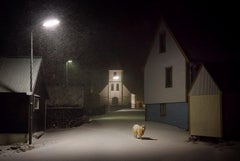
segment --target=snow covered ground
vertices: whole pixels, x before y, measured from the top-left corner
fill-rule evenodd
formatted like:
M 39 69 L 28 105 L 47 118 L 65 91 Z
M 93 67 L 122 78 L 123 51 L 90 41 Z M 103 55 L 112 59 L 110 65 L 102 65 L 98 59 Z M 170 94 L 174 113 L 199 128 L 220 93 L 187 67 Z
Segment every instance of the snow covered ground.
M 39 139 L 34 139 L 32 145 L 30 146 L 26 144 L 15 146 L 11 145 L 7 146 L 0 146 L 0 161 L 26 161 L 30 160 L 35 161 L 48 161 L 52 160 L 57 161 L 138 161 L 192 161 L 240 161 L 240 142 L 223 142 L 216 144 L 208 142 L 188 142 L 189 134 L 188 132 L 178 128 L 164 124 L 153 122 L 144 122 L 144 112 L 141 110 L 121 110 L 116 112 L 115 112 L 93 118 L 91 122 L 78 127 L 67 129 L 53 129 L 49 130 Z M 146 125 L 146 130 L 142 140 L 134 138 L 132 134 L 132 126 L 136 123 Z

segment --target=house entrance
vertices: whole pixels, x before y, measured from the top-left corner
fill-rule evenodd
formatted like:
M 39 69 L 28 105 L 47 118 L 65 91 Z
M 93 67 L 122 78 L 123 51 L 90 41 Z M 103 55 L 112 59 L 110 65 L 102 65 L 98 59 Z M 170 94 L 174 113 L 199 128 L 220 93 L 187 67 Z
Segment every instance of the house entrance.
M 118 98 L 117 97 L 113 97 L 112 100 L 112 105 L 118 105 Z

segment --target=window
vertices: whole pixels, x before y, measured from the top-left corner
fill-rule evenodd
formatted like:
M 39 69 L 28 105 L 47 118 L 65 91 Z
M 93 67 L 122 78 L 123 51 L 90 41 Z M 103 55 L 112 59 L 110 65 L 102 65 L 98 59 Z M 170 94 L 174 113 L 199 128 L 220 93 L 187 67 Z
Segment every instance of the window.
M 39 102 L 40 98 L 38 95 L 35 95 L 34 98 L 34 110 L 39 110 L 40 102 L 39 104 L 40 100 Z
M 116 84 L 116 91 L 119 91 L 119 84 Z
M 171 88 L 172 86 L 172 67 L 168 67 L 166 68 L 165 69 L 165 87 L 167 88 Z
M 159 53 L 167 52 L 166 51 L 166 33 L 164 32 L 162 33 L 160 33 L 159 38 Z
M 114 91 L 114 84 L 111 84 L 111 91 Z
M 119 80 L 119 75 L 118 77 L 117 72 L 114 72 L 113 75 L 113 80 Z
M 160 106 L 160 116 L 166 116 L 166 104 L 165 103 L 161 103 Z

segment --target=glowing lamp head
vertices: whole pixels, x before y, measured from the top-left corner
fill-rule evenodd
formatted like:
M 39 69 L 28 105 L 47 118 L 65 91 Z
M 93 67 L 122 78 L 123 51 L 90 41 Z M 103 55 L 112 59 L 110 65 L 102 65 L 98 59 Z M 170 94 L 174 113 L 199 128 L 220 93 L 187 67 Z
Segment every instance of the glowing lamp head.
M 43 27 L 48 28 L 53 28 L 59 25 L 60 21 L 57 19 L 48 19 L 50 20 L 46 20 L 43 24 Z
M 72 63 L 72 60 L 68 60 L 67 63 Z

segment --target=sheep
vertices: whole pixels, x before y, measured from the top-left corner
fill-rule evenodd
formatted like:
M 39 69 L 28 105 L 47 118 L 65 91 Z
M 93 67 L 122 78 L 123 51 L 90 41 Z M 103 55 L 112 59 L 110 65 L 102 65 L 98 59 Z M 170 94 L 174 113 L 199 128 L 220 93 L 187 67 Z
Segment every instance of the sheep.
M 138 139 L 142 139 L 142 137 L 144 134 L 146 128 L 145 125 L 140 125 L 136 124 L 132 127 L 134 128 L 132 129 L 134 137 Z

